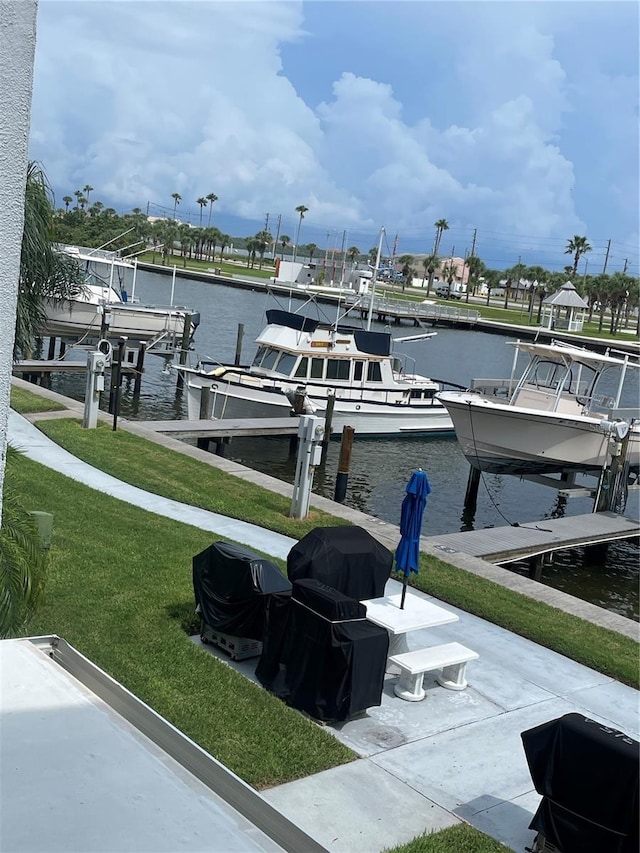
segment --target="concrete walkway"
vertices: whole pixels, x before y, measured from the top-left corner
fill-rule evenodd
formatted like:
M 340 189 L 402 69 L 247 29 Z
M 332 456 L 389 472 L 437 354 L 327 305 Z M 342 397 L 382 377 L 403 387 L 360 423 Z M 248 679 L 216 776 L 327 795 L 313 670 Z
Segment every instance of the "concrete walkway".
M 264 797 L 333 853 L 356 850 L 371 853 L 408 841 L 425 831 L 437 830 L 465 820 L 519 852 L 532 843 L 533 833 L 527 828 L 539 800 L 532 785 L 520 739 L 522 731 L 570 712 L 579 712 L 639 739 L 639 692 L 481 619 L 445 605 L 459 616 L 459 622 L 411 634 L 408 645 L 415 648 L 458 640 L 479 653 L 479 659 L 468 666 L 468 689 L 457 693 L 438 687 L 433 674 L 425 676 L 426 700 L 414 704 L 394 696 L 395 676 L 387 675 L 381 706 L 351 721 L 326 728 L 361 756 L 358 761 L 265 791 Z M 293 541 L 260 528 L 143 492 L 83 463 L 54 444 L 24 418 L 11 411 L 8 441 L 29 457 L 91 487 L 154 512 L 205 529 L 281 558 L 287 555 Z M 256 659 L 234 663 L 209 649 L 251 679 Z M 390 580 L 386 593 L 396 592 L 400 585 Z M 430 598 L 411 590 L 408 597 Z

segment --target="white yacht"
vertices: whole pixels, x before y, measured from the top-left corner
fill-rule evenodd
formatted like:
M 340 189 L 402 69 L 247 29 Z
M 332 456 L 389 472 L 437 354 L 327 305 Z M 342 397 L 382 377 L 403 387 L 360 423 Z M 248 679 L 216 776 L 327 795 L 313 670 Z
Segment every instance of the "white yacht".
M 94 343 L 104 337 L 112 339 L 125 336 L 132 342 L 146 343 L 148 350 L 162 353 L 175 351 L 181 344 L 186 317 L 190 315 L 189 339 L 199 324 L 199 315 L 185 308 L 144 305 L 134 299 L 137 264 L 108 251 L 63 245 L 60 250 L 77 261 L 82 270 L 84 278 L 82 289 L 73 300 L 49 301 L 46 306 L 46 322 L 42 334 L 65 338 L 73 338 L 88 343 Z
M 275 309 L 267 311 L 267 324 L 257 339 L 257 352 L 251 366 L 220 365 L 207 369 L 207 362 L 195 368 L 177 367 L 184 378 L 187 391 L 188 417 L 241 418 L 287 417 L 296 399 L 303 401 L 304 412 L 324 416 L 329 395 L 334 394 L 332 433 L 341 433 L 345 425 L 352 426 L 358 435 L 401 435 L 451 433 L 454 427 L 446 409 L 435 396 L 442 386 L 434 380 L 407 370 L 401 359 L 391 353 L 391 334 L 354 328 L 345 325 L 324 323 L 299 314 Z M 202 388 L 210 389 L 207 411 L 201 411 Z
M 640 463 L 640 413 L 638 409 L 637 378 L 629 375 L 638 368 L 637 356 L 603 354 L 558 342 L 546 343 L 509 342 L 530 359 L 520 378 L 516 379 L 516 359 L 512 378 L 500 380 L 476 379 L 470 391 L 446 391 L 437 395 L 451 415 L 459 444 L 467 459 L 474 468 L 487 472 L 517 474 L 546 474 L 572 470 L 596 472 L 609 463 L 613 444 L 625 445 L 627 462 L 636 472 Z M 623 409 L 623 390 L 627 391 L 631 407 Z

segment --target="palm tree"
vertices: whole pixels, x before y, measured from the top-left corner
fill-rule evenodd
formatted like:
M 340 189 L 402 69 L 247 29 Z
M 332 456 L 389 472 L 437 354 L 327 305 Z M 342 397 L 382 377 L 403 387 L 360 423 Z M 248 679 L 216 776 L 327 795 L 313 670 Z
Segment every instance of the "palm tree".
M 411 275 L 411 265 L 414 260 L 414 256 L 408 254 L 404 254 L 397 260 L 402 266 L 402 289 L 404 290 L 406 285 L 408 282 Z
M 0 638 L 14 636 L 23 628 L 41 600 L 44 583 L 46 556 L 33 517 L 21 504 L 11 488 L 5 485 L 2 507 L 2 521 L 0 529 Z M 10 446 L 6 451 L 9 458 L 19 455 Z
M 202 222 L 203 208 L 207 206 L 208 202 L 207 197 L 201 197 L 197 199 L 197 203 L 200 207 L 200 212 L 199 227 L 202 227 Z
M 292 259 L 294 263 L 296 259 L 297 246 L 298 246 L 300 230 L 304 215 L 308 210 L 307 206 L 302 205 L 298 205 L 295 209 L 299 214 L 299 219 L 297 227 L 296 237 L 293 249 L 293 257 Z
M 262 268 L 264 256 L 267 246 L 273 242 L 273 238 L 270 232 L 264 230 L 257 233 L 253 239 L 257 245 L 256 248 L 260 256 L 259 268 Z
M 68 212 L 69 208 L 69 206 L 73 200 L 71 196 L 66 195 L 62 199 L 65 205 L 65 212 Z
M 577 273 L 578 264 L 581 256 L 591 251 L 592 249 L 591 245 L 589 244 L 586 236 L 573 235 L 575 236 L 567 242 L 567 247 L 565 250 L 565 254 L 574 254 L 574 259 L 572 273 L 575 277 Z
M 75 190 L 73 194 L 76 198 L 76 210 L 78 209 L 79 205 L 79 200 L 82 195 L 82 191 L 78 189 L 79 190 Z
M 440 265 L 440 261 L 436 253 L 430 253 L 423 261 L 423 266 L 429 277 L 427 288 L 427 296 L 429 295 L 433 282 L 434 276 Z
M 177 206 L 180 202 L 182 197 L 179 193 L 175 192 L 171 194 L 171 196 L 174 200 L 173 220 L 175 221 L 176 219 L 176 212 Z
M 347 254 L 352 264 L 353 265 L 360 254 L 360 249 L 356 246 L 352 246 L 347 250 Z
M 211 225 L 211 221 L 212 209 L 213 203 L 217 201 L 219 197 L 215 193 L 211 192 L 205 197 L 209 202 L 209 214 L 207 226 L 209 228 Z
M 219 240 L 220 238 L 220 261 L 222 261 L 225 248 L 231 244 L 231 236 L 227 234 L 221 234 Z
M 90 194 L 94 189 L 95 188 L 88 184 L 84 186 L 83 191 L 86 197 L 87 201 L 88 202 Z
M 309 243 L 307 246 L 307 253 L 309 258 L 309 262 L 311 263 L 314 255 L 318 248 L 318 246 L 314 243 Z
M 57 301 L 77 295 L 82 290 L 82 279 L 80 267 L 71 257 L 54 251 L 52 244 L 54 211 L 51 191 L 44 173 L 39 165 L 33 162 L 28 165 L 25 195 L 25 212 L 21 253 L 14 350 L 14 358 L 29 351 L 45 323 L 45 306 L 47 300 Z
M 436 229 L 436 233 L 433 252 L 434 254 L 438 254 L 439 249 L 442 235 L 444 231 L 449 230 L 449 225 L 446 219 L 442 218 L 435 222 L 434 226 Z
M 251 266 L 252 268 L 254 265 L 256 252 L 258 251 L 259 245 L 258 241 L 254 238 L 250 238 L 246 240 L 247 260 L 247 267 Z
M 478 277 L 485 271 L 485 263 L 476 255 L 472 255 L 466 260 L 466 264 L 469 271 L 469 278 L 467 283 L 466 300 L 469 303 L 469 296 L 473 288 L 474 296 L 475 294 L 475 288 Z
M 290 236 L 284 234 L 280 236 L 280 242 L 282 246 L 282 250 L 281 259 L 284 260 L 284 251 L 286 247 L 290 242 Z

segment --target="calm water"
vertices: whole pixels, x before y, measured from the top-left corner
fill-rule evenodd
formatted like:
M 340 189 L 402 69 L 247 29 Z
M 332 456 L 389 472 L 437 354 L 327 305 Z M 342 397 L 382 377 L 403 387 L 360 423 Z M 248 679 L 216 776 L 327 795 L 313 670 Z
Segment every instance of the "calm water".
M 346 504 L 398 525 L 405 484 L 414 468 L 422 467 L 428 474 L 432 489 L 423 526 L 424 535 L 536 521 L 546 518 L 590 512 L 593 504 L 586 498 L 573 498 L 565 502 L 554 490 L 511 477 L 483 474 L 475 517 L 464 517 L 463 502 L 469 467 L 454 438 L 359 439 L 355 437 Z M 201 324 L 195 336 L 193 362 L 199 357 L 233 362 L 239 322 L 244 324 L 243 362 L 250 361 L 256 348 L 252 342 L 264 325 L 264 310 L 277 306 L 296 310 L 303 302 L 265 294 L 177 278 L 173 302 L 200 310 Z M 581 549 L 563 552 L 545 572 L 546 583 L 632 618 L 639 619 L 639 573 L 638 548 L 627 542 L 610 547 L 605 563 L 588 564 Z M 413 359 L 418 372 L 468 386 L 471 378 L 509 376 L 514 348 L 505 345 L 505 337 L 463 330 L 439 329 L 435 339 L 394 345 L 397 352 Z M 147 356 L 140 400 L 134 402 L 131 381 L 123 383 L 122 415 L 140 419 L 164 419 L 186 417 L 186 401 L 176 390 L 176 373 L 163 371 L 163 359 Z M 286 481 L 293 482 L 296 461 L 288 456 L 288 440 L 275 438 L 233 439 L 227 457 Z M 138 273 L 135 295 L 148 304 L 169 304 L 172 279 L 148 273 Z M 339 442 L 333 441 L 329 449 L 326 465 L 316 471 L 314 490 L 332 499 L 338 462 Z M 53 388 L 74 398 L 84 398 L 84 377 L 56 376 Z M 310 315 L 333 321 L 337 309 L 328 305 L 313 305 L 304 310 Z M 638 516 L 639 494 L 631 493 L 625 513 Z M 411 334 L 409 325 L 391 328 L 394 337 Z M 634 405 L 634 386 L 630 384 L 628 405 Z

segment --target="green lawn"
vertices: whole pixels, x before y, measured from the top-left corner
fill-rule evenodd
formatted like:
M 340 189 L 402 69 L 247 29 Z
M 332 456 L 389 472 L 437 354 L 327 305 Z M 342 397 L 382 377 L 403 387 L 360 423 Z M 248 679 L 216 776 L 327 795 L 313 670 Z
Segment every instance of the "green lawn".
M 188 638 L 197 629 L 191 580 L 191 557 L 215 539 L 211 534 L 146 512 L 89 489 L 17 454 L 10 454 L 5 481 L 20 494 L 28 509 L 51 511 L 55 518 L 44 605 L 27 629 L 30 635 L 58 633 L 254 787 L 263 788 L 300 778 L 355 759 L 355 755 L 325 731 L 195 645 Z M 299 537 L 318 524 L 345 523 L 322 512 L 300 523 L 289 519 L 287 499 L 135 436 L 100 425 L 97 430 L 83 430 L 76 420 L 41 422 L 41 427 L 70 451 L 122 479 L 154 491 Z M 638 644 L 535 602 L 423 554 L 417 586 L 449 602 L 514 630 L 636 686 L 638 679 Z M 499 853 L 507 848 L 470 826 L 459 825 L 394 848 L 394 853 Z M 28 391 L 15 397 L 31 411 L 37 405 Z
M 168 258 L 166 266 L 171 268 L 175 265 L 179 271 L 184 269 L 212 274 L 214 269 L 220 269 L 223 276 L 234 277 L 248 276 L 254 278 L 274 279 L 274 267 L 265 262 L 262 269 L 259 268 L 259 257 L 254 266 L 247 266 L 246 261 L 239 260 L 238 262 L 221 261 L 217 259 L 213 261 L 203 261 L 186 258 L 186 267 L 183 258 L 177 255 Z M 145 263 L 154 263 L 162 267 L 162 258 L 161 253 L 157 253 L 154 262 L 152 252 L 145 252 L 139 256 L 139 261 Z
M 73 454 L 120 479 L 161 495 L 257 524 L 298 539 L 314 527 L 344 524 L 343 520 L 314 509 L 307 520 L 295 520 L 288 517 L 290 501 L 283 497 L 161 446 L 121 430 L 114 433 L 108 425 L 102 424 L 95 430 L 83 430 L 78 421 L 65 420 L 40 422 L 39 427 L 54 440 Z M 443 600 L 557 651 L 634 687 L 639 683 L 639 645 L 632 640 L 545 605 L 432 557 L 422 554 L 419 573 L 411 578 L 415 586 Z
M 11 407 L 16 411 L 23 414 L 35 413 L 49 411 L 61 411 L 65 409 L 65 405 L 46 399 L 39 395 L 15 386 L 11 386 Z

